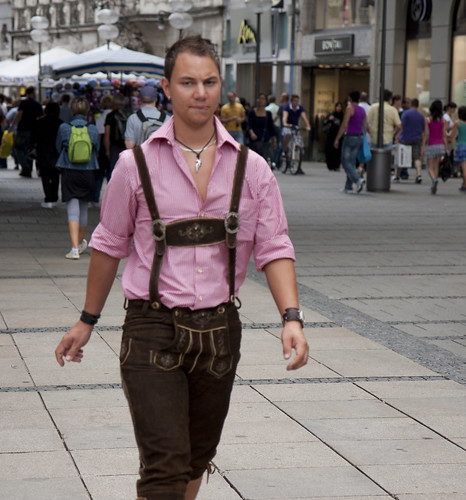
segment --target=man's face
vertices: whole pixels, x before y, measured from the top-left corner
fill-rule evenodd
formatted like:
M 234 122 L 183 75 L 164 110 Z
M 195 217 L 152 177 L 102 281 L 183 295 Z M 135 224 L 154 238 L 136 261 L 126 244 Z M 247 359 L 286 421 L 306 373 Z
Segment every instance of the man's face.
M 197 128 L 212 120 L 213 114 L 217 110 L 220 98 L 221 86 L 222 81 L 216 63 L 209 57 L 195 55 L 189 52 L 183 52 L 178 55 L 169 82 L 165 77 L 162 81 L 162 86 L 165 93 L 172 101 L 172 108 L 174 117 L 191 127 Z
M 227 98 L 230 104 L 235 104 L 236 100 L 236 96 L 233 92 L 229 92 L 227 95 Z
M 292 98 L 291 103 L 293 108 L 296 108 L 298 106 L 299 102 L 299 98 Z

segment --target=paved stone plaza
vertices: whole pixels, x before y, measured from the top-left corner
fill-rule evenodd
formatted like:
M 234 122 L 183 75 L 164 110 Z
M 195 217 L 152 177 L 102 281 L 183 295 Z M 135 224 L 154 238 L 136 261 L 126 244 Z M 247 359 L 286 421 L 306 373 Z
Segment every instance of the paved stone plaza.
M 242 291 L 243 348 L 232 403 L 215 463 L 218 470 L 202 488 L 198 500 L 231 500 L 358 499 L 441 500 L 466 498 L 466 229 L 464 221 L 466 196 L 458 191 L 459 178 L 440 184 L 437 196 L 430 195 L 426 171 L 422 185 L 414 185 L 414 178 L 394 185 L 389 193 L 342 194 L 345 174 L 329 172 L 322 163 L 305 163 L 306 176 L 277 175 L 284 198 L 292 239 L 295 245 L 301 302 L 306 316 L 310 355 L 308 366 L 296 372 L 286 372 L 281 352 L 279 317 L 262 276 L 252 264 Z M 50 210 L 39 207 L 43 196 L 40 179 L 22 179 L 11 169 L 0 171 L 0 497 L 16 500 L 134 500 L 138 461 L 128 409 L 120 387 L 118 357 L 123 298 L 118 278 L 81 364 L 59 368 L 52 353 L 61 336 L 78 318 L 84 299 L 89 250 L 76 262 L 63 258 L 69 247 L 64 204 Z M 98 209 L 90 208 L 90 229 L 97 223 Z

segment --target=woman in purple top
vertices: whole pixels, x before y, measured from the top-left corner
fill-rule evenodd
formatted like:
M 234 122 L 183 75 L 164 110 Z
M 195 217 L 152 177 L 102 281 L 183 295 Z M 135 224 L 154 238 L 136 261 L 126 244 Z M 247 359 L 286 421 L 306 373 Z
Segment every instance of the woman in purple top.
M 425 132 L 423 138 L 421 153 L 427 160 L 428 172 L 432 180 L 431 187 L 431 194 L 436 194 L 438 185 L 438 180 L 440 161 L 442 157 L 449 154 L 448 151 L 447 132 L 449 128 L 448 122 L 443 119 L 443 108 L 441 100 L 434 100 L 429 109 L 431 116 L 425 119 Z
M 350 194 L 353 193 L 353 183 L 357 186 L 357 193 L 361 192 L 365 184 L 365 180 L 359 175 L 356 169 L 356 160 L 363 143 L 365 112 L 363 108 L 358 105 L 360 95 L 360 91 L 352 91 L 349 95 L 349 99 L 342 123 L 334 142 L 334 147 L 338 149 L 340 138 L 344 135 L 342 147 L 342 163 L 347 176 L 346 183 L 343 192 Z

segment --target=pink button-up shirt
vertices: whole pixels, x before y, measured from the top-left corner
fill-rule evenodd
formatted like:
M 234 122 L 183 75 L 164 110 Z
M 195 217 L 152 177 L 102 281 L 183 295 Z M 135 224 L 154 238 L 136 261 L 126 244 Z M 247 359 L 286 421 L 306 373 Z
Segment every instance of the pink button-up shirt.
M 202 201 L 181 149 L 175 139 L 173 119 L 169 120 L 142 145 L 161 218 L 167 223 L 183 219 L 205 217 L 223 219 L 229 210 L 234 173 L 239 147 L 216 117 L 217 143 L 212 171 L 208 186 L 206 200 Z M 149 279 L 155 247 L 150 216 L 132 151 L 127 149 L 120 155 L 103 199 L 100 222 L 93 234 L 89 246 L 118 259 L 129 257 L 123 273 L 122 282 L 125 298 L 149 300 Z M 265 161 L 253 151 L 249 151 L 240 205 L 240 228 L 237 236 L 236 293 L 246 277 L 248 262 L 253 251 L 257 269 L 261 271 L 267 263 L 280 258 L 295 259 L 293 246 L 288 236 L 287 224 L 277 181 Z M 228 265 L 228 254 L 225 242 L 217 245 L 198 247 L 168 247 L 164 256 L 159 283 L 159 293 L 163 304 L 169 307 L 188 307 L 194 310 L 216 306 L 229 298 Z

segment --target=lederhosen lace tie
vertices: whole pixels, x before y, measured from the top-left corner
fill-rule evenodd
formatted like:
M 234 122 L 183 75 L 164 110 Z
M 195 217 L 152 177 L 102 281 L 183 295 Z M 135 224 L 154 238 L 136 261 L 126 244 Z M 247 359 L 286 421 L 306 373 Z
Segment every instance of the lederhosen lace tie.
M 165 225 L 159 214 L 149 173 L 143 152 L 140 146 L 136 146 L 133 151 L 137 165 L 142 186 L 152 220 L 152 227 L 153 237 L 156 243 L 149 283 L 150 306 L 154 309 L 160 308 L 161 303 L 159 294 L 158 285 L 163 258 L 167 246 L 178 247 L 201 246 L 208 246 L 225 242 L 228 249 L 229 277 L 229 301 L 235 303 L 236 238 L 240 225 L 239 208 L 247 158 L 248 148 L 242 145 L 238 154 L 229 211 L 224 219 L 210 218 L 195 218 L 176 221 Z

